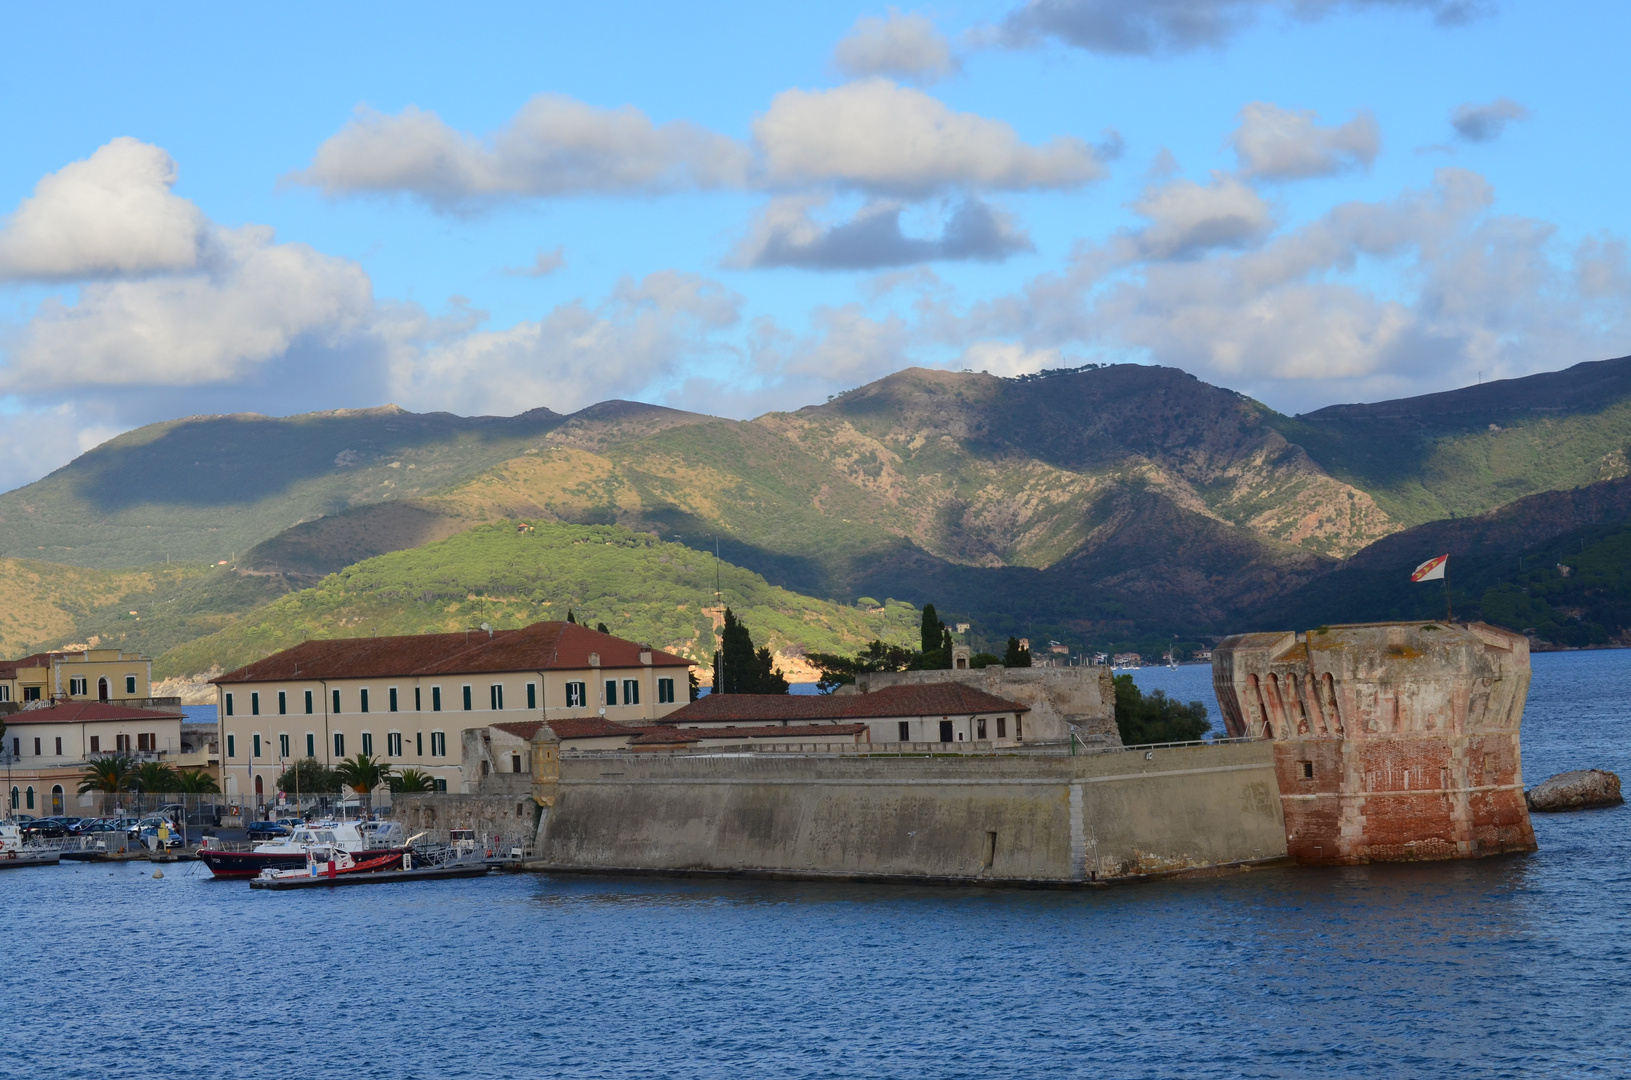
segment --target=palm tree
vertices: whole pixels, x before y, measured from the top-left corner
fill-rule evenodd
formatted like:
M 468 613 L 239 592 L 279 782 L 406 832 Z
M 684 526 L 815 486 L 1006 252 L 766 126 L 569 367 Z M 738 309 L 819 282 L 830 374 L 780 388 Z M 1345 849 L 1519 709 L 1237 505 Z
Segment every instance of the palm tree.
M 390 777 L 388 781 L 391 792 L 407 794 L 428 793 L 435 791 L 435 782 L 431 775 L 418 769 L 408 768 Z
M 134 769 L 128 784 L 134 789 L 150 793 L 168 793 L 176 790 L 177 777 L 175 769 L 167 764 L 155 761 L 142 762 Z
M 213 794 L 221 792 L 216 778 L 203 770 L 181 770 L 175 774 L 174 789 L 177 793 L 190 794 Z
M 342 759 L 335 770 L 340 780 L 360 795 L 366 796 L 371 790 L 388 782 L 393 770 L 391 765 L 358 752 L 353 758 Z
M 126 790 L 134 774 L 134 762 L 129 756 L 115 755 L 92 761 L 78 788 L 78 793 L 101 792 L 113 793 Z

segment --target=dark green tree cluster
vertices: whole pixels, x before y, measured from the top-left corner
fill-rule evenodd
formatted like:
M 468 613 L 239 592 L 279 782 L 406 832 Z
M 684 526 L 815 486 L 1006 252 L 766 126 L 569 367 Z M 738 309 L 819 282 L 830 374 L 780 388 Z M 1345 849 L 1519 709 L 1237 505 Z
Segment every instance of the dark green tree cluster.
M 776 667 L 768 645 L 755 650 L 748 627 L 726 607 L 720 650 L 715 653 L 713 669 L 713 692 L 732 694 L 785 694 L 789 692 L 789 684 L 782 672 Z
M 325 766 L 313 756 L 292 762 L 276 780 L 276 789 L 289 793 L 334 794 L 340 791 L 341 779 L 338 772 Z
M 1211 726 L 1204 702 L 1192 701 L 1186 705 L 1167 697 L 1164 691 L 1158 689 L 1144 695 L 1129 674 L 1114 676 L 1115 694 L 1115 716 L 1122 743 L 1129 746 L 1157 743 L 1187 742 L 1201 739 Z
M 1026 647 L 1022 647 L 1018 637 L 1009 636 L 1004 656 L 1002 660 L 1002 666 L 1010 668 L 1033 666 L 1030 650 Z
M 902 671 L 912 669 L 918 654 L 902 646 L 890 645 L 875 639 L 855 657 L 815 652 L 807 654 L 807 659 L 821 670 L 817 688 L 823 693 L 832 693 L 839 685 L 854 684 L 857 674 L 865 672 Z
M 934 605 L 930 603 L 924 606 L 921 617 L 919 658 L 915 670 L 949 669 L 952 665 L 952 635 L 946 624 L 939 619 Z
M 952 635 L 946 624 L 940 619 L 933 603 L 924 605 L 920 623 L 920 648 L 915 651 L 876 640 L 855 656 L 811 652 L 807 657 L 821 672 L 818 687 L 822 693 L 831 693 L 840 685 L 853 684 L 860 673 L 917 670 L 946 669 L 952 667 Z M 1005 657 L 983 652 L 970 656 L 970 666 L 976 668 L 1000 665 L 1008 667 L 1030 667 L 1030 651 L 1020 648 L 1018 639 L 1010 637 Z

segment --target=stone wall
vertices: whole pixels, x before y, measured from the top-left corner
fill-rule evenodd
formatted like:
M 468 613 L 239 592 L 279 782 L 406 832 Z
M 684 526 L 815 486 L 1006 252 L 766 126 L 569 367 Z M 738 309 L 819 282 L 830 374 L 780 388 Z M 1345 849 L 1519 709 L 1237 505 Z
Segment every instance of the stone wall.
M 410 836 L 424 831 L 431 842 L 446 842 L 448 829 L 473 829 L 484 846 L 507 852 L 513 845 L 529 849 L 536 832 L 537 808 L 529 794 L 510 795 L 414 794 L 399 793 L 394 796 L 393 816 Z
M 1530 678 L 1528 643 L 1522 636 L 1480 624 L 1401 623 L 1326 627 L 1304 633 L 1257 633 L 1227 638 L 1214 652 L 1214 684 L 1229 733 L 1271 739 L 1291 855 L 1305 863 L 1351 863 L 1470 857 L 1536 849 L 1522 790 L 1519 731 Z
M 1031 711 L 1025 715 L 1025 737 L 1027 742 L 1067 741 L 1073 732 L 1082 743 L 1092 746 L 1120 746 L 1120 740 L 1114 717 L 1114 678 L 1108 667 L 1087 665 L 1061 668 L 1015 668 L 943 669 L 903 672 L 864 673 L 858 676 L 856 686 L 840 688 L 839 693 L 865 693 L 888 686 L 958 681 L 1027 706 Z
M 560 757 L 558 781 L 536 766 L 542 815 L 531 868 L 556 871 L 688 872 L 1061 885 L 1114 881 L 1284 858 L 1286 847 L 1269 743 L 1251 743 L 1079 755 L 842 758 L 818 754 L 667 755 L 607 752 Z

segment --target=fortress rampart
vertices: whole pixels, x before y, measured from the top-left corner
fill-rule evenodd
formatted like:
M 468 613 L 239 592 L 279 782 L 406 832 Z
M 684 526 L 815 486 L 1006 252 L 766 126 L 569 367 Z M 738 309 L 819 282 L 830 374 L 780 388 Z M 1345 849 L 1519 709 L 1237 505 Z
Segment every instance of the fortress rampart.
M 1252 742 L 1063 755 L 875 756 L 758 753 L 676 754 L 589 752 L 561 754 L 546 729 L 534 739 L 534 798 L 542 814 L 529 868 L 548 871 L 685 873 L 1065 886 L 1101 883 L 1285 859 L 1285 839 L 1269 743 Z
M 1213 682 L 1229 734 L 1270 739 L 1290 854 L 1303 863 L 1352 863 L 1474 857 L 1536 848 L 1522 789 L 1519 730 L 1530 679 L 1528 643 L 1522 636 L 1483 624 L 1403 623 L 1323 627 L 1312 631 L 1244 634 L 1225 639 L 1213 653 Z

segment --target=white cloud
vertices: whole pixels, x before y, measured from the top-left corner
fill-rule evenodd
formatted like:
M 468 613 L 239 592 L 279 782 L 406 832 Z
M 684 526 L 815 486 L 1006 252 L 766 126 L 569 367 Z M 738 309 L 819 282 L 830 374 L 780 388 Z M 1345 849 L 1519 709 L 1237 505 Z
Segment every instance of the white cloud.
M 1427 12 L 1441 25 L 1462 24 L 1494 10 L 1494 0 L 1030 0 L 1007 16 L 999 33 L 1009 44 L 1023 46 L 1049 36 L 1083 50 L 1110 55 L 1170 55 L 1208 48 L 1223 48 L 1235 35 L 1255 24 L 1262 13 L 1274 13 L 1305 20 L 1316 20 L 1338 10 L 1403 9 Z
M 1440 169 L 1431 187 L 1382 202 L 1343 204 L 1304 226 L 1274 236 L 1252 250 L 1176 260 L 1123 239 L 1083 248 L 1064 273 L 1036 277 L 1022 293 L 977 305 L 960 320 L 958 332 L 969 341 L 1011 341 L 1031 350 L 1085 346 L 1096 354 L 1173 365 L 1287 408 L 1302 409 L 1341 400 L 1364 400 L 1445 389 L 1471 381 L 1478 370 L 1487 378 L 1517 375 L 1620 352 L 1631 327 L 1631 278 L 1622 238 L 1594 237 L 1570 251 L 1557 251 L 1553 227 L 1530 219 L 1492 214 L 1494 192 L 1480 176 L 1463 170 Z M 1352 274 L 1364 259 L 1405 287 L 1384 294 Z
M 554 273 L 565 265 L 564 250 L 561 246 L 552 251 L 538 250 L 531 265 L 523 267 L 505 267 L 505 273 L 510 276 L 527 277 L 544 277 Z
M 1149 188 L 1132 207 L 1151 223 L 1133 236 L 1146 257 L 1160 259 L 1192 256 L 1214 248 L 1251 246 L 1266 237 L 1276 224 L 1270 207 L 1253 189 L 1233 178 L 1218 173 L 1207 186 L 1181 179 Z
M 786 90 L 776 96 L 767 112 L 755 120 L 753 130 L 771 183 L 790 186 L 832 183 L 878 194 L 919 197 L 950 188 L 1007 189 L 1076 188 L 1100 177 L 1104 171 L 1093 149 L 1077 138 L 1056 138 L 1040 145 L 1025 143 L 1008 123 L 966 113 L 957 113 L 927 94 L 880 79 L 866 79 L 826 91 Z
M 1484 105 L 1462 104 L 1455 109 L 1451 118 L 1451 123 L 1459 138 L 1472 142 L 1489 142 L 1499 137 L 1510 122 L 1528 119 L 1529 111 L 1524 105 L 1505 97 L 1501 97 Z
M 974 341 L 967 347 L 961 362 L 961 367 L 1002 377 L 1012 377 L 1064 366 L 1060 350 L 1056 348 L 1031 349 L 1017 342 L 993 341 Z
M 449 333 L 431 327 L 396 351 L 392 394 L 407 407 L 471 413 L 511 413 L 540 404 L 564 412 L 614 397 L 637 395 L 679 375 L 687 363 L 715 354 L 722 348 L 712 335 L 738 323 L 743 299 L 714 282 L 694 274 L 665 270 L 636 281 L 625 278 L 606 301 L 594 307 L 579 301 L 558 306 L 540 320 L 524 322 L 504 330 L 471 332 L 461 325 Z
M 360 106 L 346 126 L 319 146 L 311 166 L 288 179 L 322 188 L 328 195 L 405 192 L 442 207 L 503 198 L 609 194 L 649 194 L 697 188 L 735 187 L 744 184 L 750 153 L 735 141 L 683 120 L 659 125 L 635 107 L 599 108 L 561 95 L 541 94 L 528 101 L 504 128 L 485 140 L 454 130 L 432 112 L 411 106 L 393 116 Z
M 197 263 L 205 238 L 205 218 L 192 203 L 171 193 L 177 172 L 175 163 L 163 149 L 122 136 L 97 149 L 88 159 L 76 161 L 43 178 L 0 228 L 0 279 L 64 280 L 189 269 Z
M 731 257 L 732 265 L 752 267 L 793 267 L 822 270 L 878 269 L 941 260 L 1001 261 L 1013 254 L 1034 249 L 1029 239 L 1007 215 L 974 198 L 957 205 L 942 226 L 939 237 L 922 238 L 904 235 L 899 221 L 904 208 L 898 203 L 880 202 L 865 206 L 849 221 L 829 226 L 812 219 L 810 210 L 826 200 L 804 196 L 773 200 L 760 214 Z
M 953 74 L 959 65 L 948 43 L 929 18 L 918 14 L 905 15 L 892 6 L 885 17 L 861 16 L 834 49 L 833 62 L 839 70 L 852 77 L 885 76 L 927 83 Z
M 1374 115 L 1363 110 L 1347 123 L 1333 127 L 1319 125 L 1314 111 L 1284 109 L 1267 102 L 1253 102 L 1242 108 L 1240 125 L 1230 138 L 1239 161 L 1241 175 L 1253 179 L 1283 180 L 1327 176 L 1350 170 L 1370 167 L 1380 149 L 1380 130 Z

